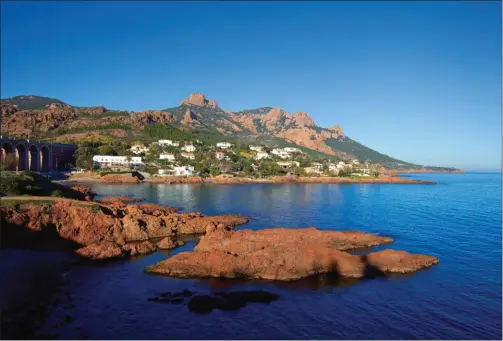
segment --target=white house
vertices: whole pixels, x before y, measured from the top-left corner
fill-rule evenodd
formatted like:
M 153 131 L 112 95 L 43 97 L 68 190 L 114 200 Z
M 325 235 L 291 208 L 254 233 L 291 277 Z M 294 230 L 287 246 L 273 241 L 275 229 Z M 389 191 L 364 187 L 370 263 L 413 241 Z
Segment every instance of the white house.
M 195 174 L 194 167 L 190 166 L 181 166 L 179 167 L 174 167 L 174 169 L 159 169 L 158 171 L 158 175 L 161 176 L 191 176 Z
M 300 165 L 300 163 L 296 161 L 281 161 L 276 163 L 281 167 L 285 169 L 287 169 L 291 167 L 299 167 Z
M 317 162 L 313 162 L 311 165 L 311 167 L 318 169 L 320 169 L 320 171 L 323 167 L 323 165 L 322 164 Z
M 190 152 L 194 152 L 196 149 L 194 145 L 190 144 L 186 145 L 185 145 L 181 148 L 183 151 Z
M 299 148 L 291 147 L 287 147 L 283 148 L 284 151 L 288 153 L 296 153 L 296 152 L 300 153 L 302 152 Z
M 177 147 L 179 146 L 179 142 L 175 142 L 171 140 L 158 140 L 158 144 L 161 146 L 172 146 Z
M 258 152 L 262 152 L 263 151 L 263 147 L 262 146 L 250 145 L 249 148 L 250 150 Z
M 223 152 L 219 151 L 218 150 L 215 154 L 216 158 L 219 160 L 220 160 L 224 159 L 225 155 Z
M 337 165 L 333 163 L 329 163 L 328 168 L 330 172 L 334 172 L 337 171 L 338 173 L 338 165 Z
M 257 161 L 258 160 L 269 158 L 269 154 L 266 152 L 259 151 L 254 157 Z
M 147 153 L 149 150 L 149 148 L 143 145 L 133 145 L 130 149 L 132 153 L 137 154 L 143 153 Z
M 305 174 L 314 175 L 322 175 L 322 173 L 323 173 L 321 169 L 314 167 L 305 167 L 304 170 L 307 173 Z
M 195 157 L 193 153 L 189 153 L 185 152 L 180 154 L 182 155 L 181 156 L 188 159 L 193 160 L 195 159 Z
M 272 154 L 276 155 L 282 158 L 289 158 L 290 156 L 290 154 L 282 149 L 276 148 L 272 150 L 271 153 Z
M 215 145 L 219 148 L 223 149 L 227 149 L 231 147 L 232 145 L 231 143 L 227 142 L 219 142 Z
M 193 166 L 181 166 L 177 167 L 174 167 L 174 171 L 176 176 L 191 176 L 195 174 L 195 171 Z
M 160 160 L 166 160 L 170 162 L 171 162 L 175 161 L 175 157 L 174 154 L 170 153 L 163 153 L 165 154 L 160 154 L 159 157 Z
M 142 158 L 140 157 L 131 157 L 131 159 L 129 162 L 127 156 L 122 156 L 100 155 L 93 155 L 93 162 L 96 166 L 101 167 L 123 167 L 136 166 L 143 165 Z
M 359 161 L 357 159 L 353 159 L 352 162 L 353 165 L 359 165 Z

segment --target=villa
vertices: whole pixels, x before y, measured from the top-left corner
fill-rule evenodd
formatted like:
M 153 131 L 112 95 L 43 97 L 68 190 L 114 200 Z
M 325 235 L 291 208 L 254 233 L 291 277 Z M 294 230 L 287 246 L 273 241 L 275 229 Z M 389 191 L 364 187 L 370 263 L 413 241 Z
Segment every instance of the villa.
M 293 167 L 299 167 L 300 165 L 300 163 L 296 161 L 279 161 L 281 162 L 277 162 L 277 166 L 278 165 L 284 169 L 287 169 Z
M 189 153 L 185 152 L 180 154 L 182 155 L 181 156 L 188 159 L 193 160 L 195 159 L 195 157 L 193 153 Z
M 172 146 L 177 147 L 179 146 L 179 142 L 174 142 L 171 140 L 158 140 L 158 144 L 161 146 Z
M 263 147 L 261 146 L 250 145 L 249 148 L 249 149 L 257 152 L 261 152 L 263 151 Z
M 316 167 L 305 167 L 304 170 L 308 175 L 322 175 L 323 173 L 321 169 Z
M 302 152 L 299 148 L 291 147 L 287 147 L 283 148 L 284 151 L 288 153 L 302 153 Z
M 183 151 L 190 152 L 194 152 L 196 148 L 191 144 L 187 144 L 189 145 L 185 145 L 181 148 Z
M 136 154 L 145 153 L 149 152 L 149 148 L 143 145 L 133 145 L 130 149 L 132 153 Z
M 163 176 L 190 176 L 195 175 L 195 171 L 193 166 L 178 166 L 180 167 L 175 167 L 172 169 L 159 169 L 158 171 L 158 175 Z
M 264 152 L 260 151 L 259 153 L 258 151 L 254 158 L 257 160 L 265 159 L 270 157 L 268 153 L 266 152 Z
M 164 154 L 160 154 L 159 157 L 160 160 L 166 160 L 170 162 L 171 162 L 175 161 L 175 157 L 174 154 L 170 153 L 166 153 Z
M 136 166 L 143 165 L 142 158 L 140 157 L 130 157 L 130 162 L 127 156 L 122 156 L 100 155 L 93 155 L 93 162 L 96 166 L 101 167 L 123 167 Z
M 215 145 L 219 148 L 223 149 L 227 149 L 231 147 L 232 145 L 231 143 L 227 142 L 219 142 Z
M 271 153 L 272 154 L 279 156 L 281 158 L 289 158 L 290 156 L 290 154 L 282 149 L 276 148 L 272 150 Z
M 215 153 L 215 157 L 219 160 L 220 160 L 224 159 L 225 153 L 218 151 Z

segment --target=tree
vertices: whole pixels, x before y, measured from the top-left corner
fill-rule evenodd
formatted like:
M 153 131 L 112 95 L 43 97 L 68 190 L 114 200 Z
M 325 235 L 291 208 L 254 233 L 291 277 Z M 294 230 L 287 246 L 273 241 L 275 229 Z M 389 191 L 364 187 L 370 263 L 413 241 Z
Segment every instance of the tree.
M 80 169 L 90 170 L 94 167 L 93 157 L 96 153 L 96 148 L 93 147 L 89 144 L 80 144 L 74 154 L 75 159 L 77 168 Z
M 5 154 L 1 161 L 0 168 L 2 170 L 11 170 L 16 169 L 16 168 L 18 161 L 14 153 L 9 153 Z

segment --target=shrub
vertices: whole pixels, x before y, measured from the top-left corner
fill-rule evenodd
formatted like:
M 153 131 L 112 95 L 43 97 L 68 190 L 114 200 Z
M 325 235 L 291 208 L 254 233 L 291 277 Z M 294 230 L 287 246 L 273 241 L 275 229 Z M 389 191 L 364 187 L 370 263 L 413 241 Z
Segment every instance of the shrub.
M 56 197 L 63 197 L 63 194 L 61 190 L 54 190 L 51 192 L 51 196 Z

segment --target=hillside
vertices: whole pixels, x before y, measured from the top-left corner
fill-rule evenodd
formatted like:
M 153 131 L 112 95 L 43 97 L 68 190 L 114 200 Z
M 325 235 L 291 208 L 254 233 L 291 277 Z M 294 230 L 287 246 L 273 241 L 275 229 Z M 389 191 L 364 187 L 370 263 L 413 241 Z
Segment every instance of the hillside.
M 65 103 L 57 99 L 46 97 L 37 96 L 29 95 L 24 95 L 22 96 L 17 96 L 9 98 L 3 99 L 1 100 L 2 104 L 7 104 L 16 105 L 20 109 L 41 109 L 46 108 L 44 107 L 53 103 L 65 105 Z
M 292 114 L 280 108 L 263 107 L 235 112 L 221 109 L 216 100 L 208 99 L 202 94 L 194 93 L 177 106 L 161 110 L 149 110 L 133 113 L 111 110 L 101 106 L 93 107 L 74 107 L 56 99 L 36 96 L 18 96 L 1 101 L 2 134 L 15 137 L 47 139 L 65 142 L 75 142 L 90 136 L 100 136 L 104 138 L 151 142 L 163 138 L 172 138 L 180 140 L 196 139 L 207 142 L 226 141 L 245 144 L 264 144 L 272 148 L 276 147 L 295 146 L 315 157 L 328 157 L 334 159 L 355 159 L 381 164 L 388 169 L 419 169 L 423 167 L 396 159 L 365 146 L 346 136 L 342 128 L 336 125 L 329 128 L 319 127 L 308 113 L 300 111 Z

